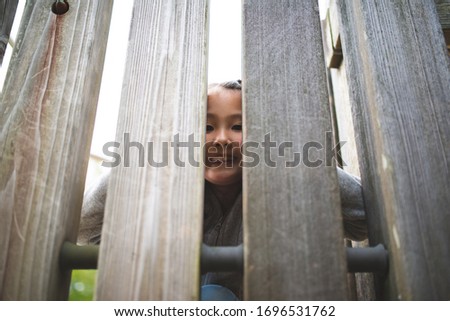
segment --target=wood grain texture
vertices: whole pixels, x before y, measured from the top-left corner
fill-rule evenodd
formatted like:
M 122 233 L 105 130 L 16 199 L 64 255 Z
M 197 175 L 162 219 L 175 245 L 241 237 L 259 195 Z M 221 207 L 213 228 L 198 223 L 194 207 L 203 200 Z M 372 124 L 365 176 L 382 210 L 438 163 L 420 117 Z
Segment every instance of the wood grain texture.
M 388 247 L 390 260 L 389 276 L 377 294 L 380 299 L 448 300 L 450 296 L 450 277 L 448 271 L 450 264 L 450 217 L 447 212 L 450 207 L 449 183 L 450 133 L 449 109 L 450 103 L 450 67 L 434 2 L 430 1 L 338 1 L 341 12 L 341 36 L 347 68 L 354 123 L 356 127 L 359 155 L 370 234 L 370 244 L 383 243 Z
M 334 99 L 334 106 L 336 115 L 337 123 L 338 136 L 342 146 L 341 149 L 341 157 L 344 164 L 343 169 L 356 176 L 360 177 L 359 165 L 356 144 L 354 128 L 351 110 L 351 105 L 349 99 L 349 95 L 347 77 L 345 66 L 345 58 L 339 68 L 330 69 L 331 78 L 332 82 Z
M 342 62 L 342 51 L 340 37 L 340 33 L 337 14 L 337 9 L 335 3 L 335 1 L 331 1 L 327 10 L 325 19 L 321 21 L 324 50 L 326 65 L 329 68 L 338 68 Z
M 180 142 L 187 142 L 190 134 L 196 142 L 204 141 L 204 134 L 206 111 L 206 69 L 208 0 L 187 1 L 181 0 L 137 0 L 134 5 L 116 141 L 121 142 L 119 153 L 125 157 L 124 134 L 129 135 L 130 141 L 139 142 L 145 146 L 145 166 L 140 167 L 137 148 L 132 146 L 129 167 L 123 162 L 112 171 L 109 185 L 99 262 L 98 282 L 96 298 L 102 300 L 194 300 L 198 298 L 200 282 L 200 252 L 202 236 L 203 200 L 203 166 L 191 166 L 188 161 L 188 148 L 181 147 L 177 156 L 174 148 L 169 145 L 168 165 L 160 167 L 150 166 L 146 158 L 150 151 L 146 142 L 154 143 L 152 159 L 162 162 L 164 143 L 174 143 L 174 136 L 179 135 Z M 201 161 L 203 153 L 199 147 L 190 152 L 196 161 Z M 184 167 L 176 165 L 177 159 L 185 163 Z
M 345 166 L 342 168 L 355 176 L 360 177 L 359 165 L 353 121 L 352 116 L 348 85 L 347 79 L 346 62 L 344 57 L 341 65 L 337 68 L 329 69 L 332 86 L 333 100 L 334 103 L 332 107 L 335 111 L 337 122 L 336 128 L 337 128 L 339 140 L 342 146 L 340 155 Z M 373 273 L 354 273 L 353 283 L 356 291 L 355 296 L 352 300 L 365 301 L 375 299 Z M 356 242 L 348 240 L 347 245 L 353 247 L 365 247 L 369 246 L 368 241 Z
M 435 0 L 437 12 L 443 31 L 444 37 L 446 42 L 449 55 L 450 55 L 450 0 Z
M 112 7 L 112 1 L 71 1 L 70 11 L 62 16 L 55 16 L 51 11 L 52 0 L 39 0 L 27 2 L 1 100 L 0 129 L 0 298 L 6 300 L 53 300 L 67 298 L 70 273 L 60 273 L 58 263 L 60 248 L 64 240 L 75 241 L 77 232 L 92 132 Z
M 435 0 L 436 6 L 437 11 L 440 23 L 441 23 L 442 29 L 450 29 L 450 0 Z
M 10 36 L 11 29 L 13 24 L 16 11 L 18 3 L 18 0 L 0 0 L 0 67 L 2 64 L 3 58 L 7 47 Z
M 319 14 L 316 1 L 269 1 L 247 0 L 243 2 L 244 94 L 244 119 L 246 126 L 244 137 L 245 142 L 259 142 L 259 148 L 250 149 L 261 160 L 257 166 L 244 168 L 243 196 L 245 256 L 244 295 L 248 300 L 338 300 L 347 298 L 346 270 L 339 196 L 335 166 L 325 166 L 326 131 L 331 131 Z M 323 150 L 309 149 L 309 159 L 313 161 L 320 159 L 325 161 L 316 168 L 302 163 L 295 167 L 285 167 L 285 161 L 294 160 L 293 151 L 303 153 L 303 147 L 309 142 L 317 142 L 323 146 Z M 278 148 L 262 148 L 261 143 L 270 131 L 272 141 L 279 145 L 283 142 L 292 142 L 292 148 L 286 148 L 284 157 L 278 153 Z M 268 156 L 276 163 L 274 167 L 266 166 L 264 159 Z

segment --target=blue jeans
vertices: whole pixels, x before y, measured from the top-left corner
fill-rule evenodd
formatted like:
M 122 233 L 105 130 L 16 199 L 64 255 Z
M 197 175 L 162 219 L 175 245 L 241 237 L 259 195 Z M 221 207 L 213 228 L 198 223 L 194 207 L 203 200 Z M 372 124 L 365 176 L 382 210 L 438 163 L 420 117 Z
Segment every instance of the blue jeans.
M 205 285 L 201 287 L 201 293 L 200 300 L 203 301 L 240 301 L 237 297 L 232 291 L 225 287 L 219 285 L 215 285 L 211 284 L 209 285 Z

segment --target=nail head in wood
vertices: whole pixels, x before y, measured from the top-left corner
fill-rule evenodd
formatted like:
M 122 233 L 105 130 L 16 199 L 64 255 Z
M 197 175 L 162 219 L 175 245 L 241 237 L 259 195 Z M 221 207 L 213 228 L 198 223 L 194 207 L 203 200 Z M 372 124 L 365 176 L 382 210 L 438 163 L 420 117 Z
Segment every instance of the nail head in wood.
M 62 15 L 68 12 L 69 9 L 69 5 L 67 1 L 55 1 L 52 6 L 52 12 L 57 15 Z

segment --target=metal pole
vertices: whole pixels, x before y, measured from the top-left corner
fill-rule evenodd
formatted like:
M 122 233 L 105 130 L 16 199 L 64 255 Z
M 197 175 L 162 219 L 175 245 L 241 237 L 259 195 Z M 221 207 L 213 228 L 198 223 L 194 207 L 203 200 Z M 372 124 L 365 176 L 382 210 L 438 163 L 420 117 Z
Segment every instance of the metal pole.
M 202 245 L 201 260 L 201 269 L 202 273 L 209 272 L 224 272 L 239 271 L 243 271 L 243 245 L 226 247 L 212 247 L 204 244 Z
M 64 242 L 61 249 L 60 256 L 60 267 L 62 270 L 79 269 L 96 269 L 98 260 L 99 246 L 95 245 L 79 246 L 70 242 Z
M 220 272 L 243 271 L 243 245 L 226 247 L 213 247 L 203 244 L 201 255 L 201 273 L 212 272 Z M 386 274 L 388 270 L 388 254 L 383 245 L 379 244 L 377 246 L 365 248 L 347 248 L 347 258 L 348 272 L 370 272 Z M 98 245 L 79 246 L 69 242 L 65 242 L 62 247 L 60 258 L 60 266 L 62 270 L 77 269 L 96 269 L 99 249 Z
M 386 274 L 388 270 L 388 253 L 385 249 L 383 245 L 379 244 L 374 247 L 360 248 L 346 248 L 347 254 L 347 258 L 348 272 L 373 272 L 377 273 Z

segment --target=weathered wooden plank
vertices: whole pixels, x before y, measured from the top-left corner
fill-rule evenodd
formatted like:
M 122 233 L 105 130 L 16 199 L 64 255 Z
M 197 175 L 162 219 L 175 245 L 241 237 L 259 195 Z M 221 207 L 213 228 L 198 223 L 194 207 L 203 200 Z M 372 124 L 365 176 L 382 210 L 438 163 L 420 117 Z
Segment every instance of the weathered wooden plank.
M 16 11 L 17 10 L 18 0 L 0 0 L 0 67 L 2 64 L 3 58 L 7 47 L 10 35 L 11 29 L 13 24 Z
M 449 54 L 450 54 L 450 0 L 435 0 L 437 12 L 443 31 Z
M 322 33 L 324 40 L 324 52 L 326 64 L 328 68 L 339 68 L 343 58 L 340 37 L 340 33 L 336 6 L 335 1 L 330 1 L 329 7 L 327 11 L 326 18 L 322 22 Z
M 450 206 L 449 186 L 450 126 L 448 113 L 450 104 L 450 67 L 434 2 L 417 0 L 401 1 L 379 0 L 381 1 L 339 1 L 341 16 L 341 36 L 347 67 L 354 122 L 356 128 L 364 195 L 369 222 L 369 238 L 372 245 L 381 242 L 387 246 L 390 254 L 389 275 L 382 291 L 378 291 L 378 299 L 435 299 L 448 300 L 450 296 L 450 282 L 448 270 L 450 263 L 450 218 L 447 211 Z
M 351 108 L 347 78 L 346 63 L 344 58 L 339 68 L 328 69 L 331 75 L 331 83 L 334 103 L 332 107 L 335 111 L 337 122 L 337 134 L 342 147 L 340 151 L 341 158 L 344 165 L 343 169 L 360 178 L 359 164 Z M 360 300 L 375 300 L 373 281 L 373 275 L 370 273 L 354 273 L 354 284 L 356 287 L 356 295 L 355 299 Z M 366 247 L 369 245 L 367 240 L 362 242 L 348 242 L 349 246 L 356 247 Z
M 128 148 L 124 146 L 124 133 L 132 142 L 140 142 L 145 148 L 147 156 L 150 151 L 147 142 L 153 142 L 153 155 L 149 155 L 156 163 L 164 160 L 164 145 L 170 142 L 167 166 L 155 167 L 145 160 L 145 166 L 140 166 L 136 147 L 132 153 L 129 166 L 123 163 L 112 170 L 109 184 L 100 254 L 97 291 L 96 298 L 102 300 L 192 300 L 198 298 L 200 279 L 200 258 L 204 180 L 202 166 L 192 166 L 188 161 L 189 155 L 197 161 L 201 160 L 202 152 L 199 147 L 190 149 L 174 142 L 175 136 L 179 134 L 179 141 L 187 142 L 190 135 L 197 142 L 203 141 L 206 115 L 206 65 L 208 0 L 187 1 L 181 0 L 137 0 L 134 5 L 130 37 L 117 134 L 117 141 L 122 143 L 119 149 L 123 161 Z M 181 161 L 186 163 L 184 167 L 177 165 Z
M 324 50 L 326 65 L 330 68 L 339 68 L 343 58 L 340 37 L 340 33 L 336 5 L 336 1 L 332 0 L 329 5 L 329 9 L 327 11 L 326 17 L 322 22 L 324 42 Z M 435 0 L 437 10 L 449 54 L 450 54 L 450 0 Z
M 346 264 L 343 243 L 343 233 L 335 164 L 326 165 L 325 146 L 331 142 L 331 136 L 326 137 L 326 132 L 331 130 L 323 52 L 318 9 L 316 1 L 269 1 L 247 0 L 243 2 L 244 50 L 244 119 L 246 126 L 244 141 L 258 143 L 259 147 L 250 149 L 259 159 L 259 165 L 244 168 L 243 199 L 245 257 L 244 296 L 251 300 L 298 300 L 343 299 L 347 298 Z M 273 146 L 270 153 L 268 140 L 265 148 L 261 148 L 267 133 L 278 148 L 282 142 L 292 142 L 292 147 L 284 150 L 285 158 Z M 295 167 L 287 167 L 285 162 L 294 160 L 294 151 L 301 153 L 300 160 L 304 161 Z M 269 155 L 275 165 L 270 167 Z M 318 164 L 313 162 L 320 159 L 324 163 Z
M 442 29 L 450 29 L 450 0 L 435 0 L 436 6 L 437 11 L 440 23 L 441 23 Z
M 70 273 L 61 273 L 58 265 L 59 251 L 63 241 L 76 239 L 91 138 L 113 1 L 70 1 L 70 12 L 58 17 L 50 11 L 52 0 L 27 1 L 22 23 L 1 99 L 0 140 L 0 298 L 6 300 L 53 300 L 67 297 Z
M 342 146 L 340 151 L 345 170 L 356 176 L 360 177 L 360 172 L 355 137 L 351 108 L 349 97 L 347 77 L 345 66 L 345 58 L 339 68 L 330 69 L 331 78 L 333 90 L 334 104 L 337 122 L 338 136 Z

